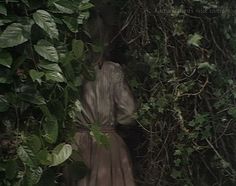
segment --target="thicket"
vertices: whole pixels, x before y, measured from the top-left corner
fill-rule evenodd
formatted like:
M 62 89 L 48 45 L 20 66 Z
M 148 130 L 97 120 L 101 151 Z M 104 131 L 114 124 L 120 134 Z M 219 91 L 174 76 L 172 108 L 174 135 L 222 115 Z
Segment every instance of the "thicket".
M 119 23 L 119 28 L 111 41 L 110 45 L 116 44 L 113 54 L 127 63 L 126 70 L 129 82 L 137 99 L 139 107 L 137 114 L 137 122 L 142 132 L 142 140 L 136 150 L 131 149 L 134 155 L 133 160 L 136 178 L 139 185 L 146 186 L 178 186 L 189 185 L 210 186 L 216 185 L 229 186 L 236 184 L 236 139 L 235 134 L 236 108 L 235 104 L 236 92 L 236 80 L 235 76 L 236 64 L 235 4 L 233 0 L 227 0 L 222 2 L 218 0 L 193 0 L 189 1 L 159 0 L 101 0 L 95 4 L 97 8 L 112 25 Z M 94 6 L 87 0 L 44 0 L 40 1 L 26 0 L 9 0 L 0 2 L 0 126 L 0 185 L 54 185 L 59 182 L 61 176 L 57 168 L 66 161 L 70 163 L 77 155 L 69 146 L 70 139 L 73 135 L 73 117 L 81 108 L 78 96 L 82 78 L 93 79 L 93 71 L 88 63 L 91 59 L 91 52 L 101 52 L 102 48 L 91 41 L 90 34 L 84 29 L 83 25 L 89 17 L 89 9 Z M 87 170 L 81 161 L 71 167 L 72 171 L 80 172 L 81 177 Z M 95 130 L 96 135 L 99 141 L 100 132 Z M 116 16 L 111 16 L 111 10 L 116 11 Z
M 31 185 L 54 185 L 60 181 L 60 172 L 56 169 L 70 157 L 70 163 L 76 155 L 69 143 L 73 133 L 73 119 L 75 112 L 80 110 L 80 102 L 78 101 L 79 91 L 82 77 L 93 78 L 92 71 L 87 63 L 88 53 L 94 49 L 99 50 L 93 43 L 89 42 L 89 34 L 84 30 L 83 25 L 89 17 L 89 9 L 94 6 L 87 0 L 44 0 L 40 1 L 28 0 L 7 0 L 0 2 L 0 96 L 0 185 L 4 186 Z M 71 167 L 75 171 L 85 172 L 85 167 L 82 162 L 77 162 Z M 88 42 L 84 43 L 80 38 L 85 38 Z
M 185 186 L 193 185 L 206 186 L 221 185 L 230 186 L 236 184 L 236 132 L 235 122 L 236 118 L 236 107 L 235 103 L 236 83 L 235 75 L 236 60 L 235 56 L 236 48 L 236 32 L 235 2 L 228 0 L 224 1 L 210 0 L 173 1 L 151 0 L 129 0 L 122 8 L 121 25 L 121 37 L 123 42 L 128 48 L 126 55 L 129 66 L 127 70 L 131 85 L 140 105 L 137 115 L 137 120 L 144 133 L 144 141 L 138 147 L 136 153 L 140 160 L 135 162 L 137 175 L 140 185 L 147 186 L 159 185 L 163 186 L 178 185 Z

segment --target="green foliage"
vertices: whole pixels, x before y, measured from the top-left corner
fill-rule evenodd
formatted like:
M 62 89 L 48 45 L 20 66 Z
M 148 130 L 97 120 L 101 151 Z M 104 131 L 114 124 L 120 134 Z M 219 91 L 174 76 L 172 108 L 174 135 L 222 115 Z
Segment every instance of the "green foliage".
M 25 146 L 19 146 L 17 150 L 17 154 L 23 163 L 31 167 L 33 167 L 34 163 L 33 164 L 33 159 L 31 159 L 35 156 L 34 155 L 31 149 L 30 150 L 27 146 L 23 147 Z
M 49 61 L 56 62 L 58 62 L 59 58 L 55 47 L 49 42 L 45 40 L 39 40 L 37 43 L 37 45 L 34 45 L 34 48 L 37 53 L 45 59 Z
M 43 1 L 21 0 L 16 0 L 12 1 L 4 1 L 0 3 L 0 114 L 0 142 L 0 185 L 21 185 L 25 186 L 38 185 L 44 185 L 46 179 L 50 185 L 54 185 L 55 180 L 58 175 L 54 167 L 61 166 L 64 162 L 68 161 L 72 153 L 72 147 L 67 143 L 73 135 L 71 128 L 73 128 L 72 119 L 69 114 L 79 96 L 80 87 L 84 72 L 89 65 L 86 59 L 90 49 L 86 42 L 81 41 L 89 37 L 83 33 L 83 25 L 89 17 L 89 9 L 94 6 L 88 1 L 72 0 L 53 0 Z M 81 171 L 81 175 L 83 175 L 84 168 L 82 166 Z M 80 169 L 78 166 L 73 168 Z
M 99 124 L 93 124 L 91 127 L 91 131 L 90 133 L 97 142 L 98 144 L 102 145 L 107 148 L 108 148 L 110 144 L 109 142 L 109 138 L 106 133 L 101 132 L 101 130 L 99 126 Z
M 198 47 L 199 47 L 201 39 L 202 39 L 204 38 L 200 35 L 196 33 L 193 34 L 195 35 L 191 35 L 190 33 L 189 37 L 188 42 L 187 40 L 188 45 L 192 45 Z
M 141 185 L 148 186 L 158 185 L 162 186 L 169 185 L 175 186 L 206 185 L 236 185 L 235 148 L 236 141 L 235 134 L 235 68 L 235 45 L 236 39 L 235 34 L 236 22 L 234 9 L 236 5 L 233 1 L 194 0 L 190 1 L 138 1 L 130 0 L 123 9 L 122 20 L 126 20 L 123 29 L 122 37 L 128 43 L 130 59 L 128 71 L 130 84 L 138 99 L 139 109 L 137 114 L 139 126 L 143 129 L 145 140 L 138 151 L 144 157 L 142 161 L 133 163 L 138 164 L 136 169 Z
M 51 166 L 56 166 L 62 163 L 70 157 L 72 153 L 72 147 L 68 144 L 60 144 L 54 148 L 52 152 L 52 162 Z
M 0 48 L 6 48 L 16 46 L 25 42 L 29 40 L 30 31 L 31 31 L 32 22 L 30 22 L 27 24 L 17 23 L 13 23 L 6 28 L 3 32 L 0 37 Z
M 59 34 L 57 29 L 56 24 L 53 18 L 52 17 L 47 11 L 43 10 L 38 10 L 33 14 L 33 18 L 36 24 L 40 27 L 48 34 L 51 39 L 55 38 L 58 39 L 58 34 Z

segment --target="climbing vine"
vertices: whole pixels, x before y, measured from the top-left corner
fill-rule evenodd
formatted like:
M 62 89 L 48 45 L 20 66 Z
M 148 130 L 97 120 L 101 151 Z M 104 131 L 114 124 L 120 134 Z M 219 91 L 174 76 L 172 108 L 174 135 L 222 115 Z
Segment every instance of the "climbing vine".
M 235 90 L 235 40 L 235 3 L 231 1 L 207 1 L 203 0 L 181 1 L 137 1 L 129 0 L 123 8 L 121 31 L 121 35 L 123 42 L 129 49 L 126 54 L 129 58 L 127 71 L 129 75 L 130 84 L 138 100 L 139 108 L 137 115 L 137 121 L 144 134 L 144 141 L 137 149 L 137 155 L 141 158 L 135 163 L 138 179 L 141 185 L 182 185 L 234 185 L 236 180 L 235 153 Z
M 82 77 L 92 78 L 87 61 L 87 54 L 94 45 L 81 41 L 90 37 L 84 31 L 83 25 L 89 17 L 90 13 L 89 11 L 94 5 L 87 0 L 44 0 L 40 1 L 22 0 L 7 0 L 0 2 L 0 119 L 0 185 L 8 186 L 17 185 L 54 185 L 60 181 L 60 172 L 57 167 L 66 161 L 72 161 L 76 153 L 72 151 L 72 147 L 69 143 L 70 139 L 73 135 L 73 113 L 80 110 L 80 104 L 78 100 L 79 90 Z M 74 169 L 86 170 L 82 163 L 77 163 Z

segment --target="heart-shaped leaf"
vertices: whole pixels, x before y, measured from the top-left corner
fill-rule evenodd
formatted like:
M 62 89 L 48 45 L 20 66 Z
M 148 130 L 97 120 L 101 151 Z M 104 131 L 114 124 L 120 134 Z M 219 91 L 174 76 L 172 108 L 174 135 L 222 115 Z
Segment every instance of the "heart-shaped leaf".
M 25 42 L 28 41 L 30 34 L 30 32 L 32 24 L 27 25 L 23 25 L 19 23 L 13 23 L 8 26 L 7 27 L 3 32 L 0 37 L 0 48 L 4 48 L 16 46 Z
M 45 40 L 42 40 L 38 41 L 37 45 L 34 45 L 34 48 L 37 53 L 44 58 L 50 61 L 54 62 L 58 62 L 59 56 L 58 58 L 58 54 L 56 48 L 49 42 Z
M 45 72 L 40 72 L 33 69 L 29 71 L 30 77 L 32 78 L 33 82 L 37 81 L 41 81 L 41 77 L 43 77 L 44 73 Z
M 58 39 L 58 34 L 59 36 L 58 30 L 56 26 L 56 24 L 53 18 L 52 17 L 47 11 L 43 10 L 38 10 L 33 14 L 33 18 L 37 25 L 43 29 L 50 37 L 50 38 L 54 38 Z
M 44 61 L 42 62 L 40 62 L 38 66 L 39 67 L 46 70 L 57 72 L 62 72 L 61 68 L 60 67 L 57 63 L 51 63 Z
M 62 163 L 68 159 L 71 155 L 72 153 L 72 149 L 71 145 L 62 143 L 63 144 L 60 144 L 53 149 L 52 156 L 53 164 L 52 162 L 51 166 L 56 166 Z
M 39 160 L 40 164 L 44 165 L 48 165 L 52 164 L 52 156 L 48 151 L 47 149 L 44 149 L 40 151 L 39 152 L 37 155 L 37 159 Z
M 36 167 L 38 168 L 31 168 L 30 171 L 30 177 L 32 184 L 37 184 L 39 181 L 42 175 L 43 171 L 41 167 Z
M 19 146 L 17 150 L 17 153 L 22 162 L 27 165 L 31 167 L 35 166 L 34 165 L 34 162 L 33 161 L 34 155 L 32 151 L 33 150 L 31 150 L 26 146 Z
M 65 80 L 62 74 L 58 72 L 48 72 L 44 75 L 46 76 L 46 80 L 49 81 L 49 80 L 57 82 L 65 82 Z
M 71 32 L 76 33 L 78 32 L 78 23 L 76 18 L 67 16 L 64 16 L 63 21 Z

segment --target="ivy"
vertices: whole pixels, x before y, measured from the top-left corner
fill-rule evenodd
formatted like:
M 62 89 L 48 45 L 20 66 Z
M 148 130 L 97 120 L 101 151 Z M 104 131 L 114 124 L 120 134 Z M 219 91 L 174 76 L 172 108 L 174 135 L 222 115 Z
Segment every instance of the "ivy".
M 78 98 L 83 70 L 80 66 L 89 66 L 84 56 L 89 52 L 85 36 L 83 30 L 83 25 L 89 17 L 89 12 L 93 5 L 88 1 L 76 1 L 72 0 L 66 1 L 62 0 L 56 1 L 44 1 L 12 0 L 0 2 L 0 116 L 0 178 L 1 176 L 0 185 L 19 185 L 27 186 L 43 184 L 45 180 L 54 180 L 50 182 L 55 183 L 55 174 L 53 177 L 51 172 L 55 172 L 55 167 L 62 166 L 62 164 L 70 162 L 69 158 L 72 154 L 72 148 L 69 142 L 73 133 L 68 126 L 72 126 L 72 119 L 69 114 L 69 108 L 72 108 L 75 102 L 79 102 Z M 79 165 L 74 169 L 81 170 L 81 175 L 84 175 L 83 170 L 84 168 Z
M 127 70 L 129 82 L 136 96 L 139 107 L 137 114 L 137 121 L 143 134 L 142 141 L 135 152 L 144 156 L 134 163 L 137 177 L 143 185 L 158 185 L 162 186 L 171 185 L 181 186 L 200 185 L 235 185 L 235 140 L 235 68 L 235 43 L 236 39 L 234 31 L 235 27 L 235 3 L 231 1 L 218 1 L 204 0 L 182 1 L 139 1 L 129 0 L 127 4 L 122 7 L 121 21 L 126 20 L 122 26 L 122 40 L 128 48 L 127 60 L 129 66 Z M 120 0 L 121 5 L 125 1 Z

